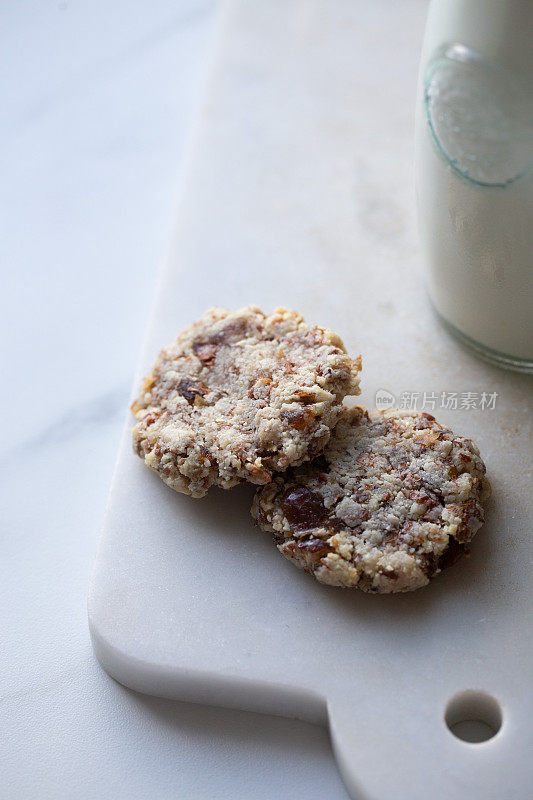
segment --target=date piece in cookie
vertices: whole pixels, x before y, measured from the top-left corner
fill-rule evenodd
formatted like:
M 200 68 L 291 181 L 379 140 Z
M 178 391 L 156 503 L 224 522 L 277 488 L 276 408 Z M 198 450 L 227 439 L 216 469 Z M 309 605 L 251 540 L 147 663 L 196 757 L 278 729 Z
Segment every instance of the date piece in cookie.
M 312 458 L 322 451 L 343 411 L 342 402 L 345 396 L 359 394 L 358 378 L 361 362 L 348 356 L 339 337 L 330 330 L 307 324 L 298 313 L 280 307 L 269 317 L 254 305 L 234 312 L 214 307 L 181 333 L 173 344 L 163 349 L 132 408 L 137 420 L 132 432 L 134 450 L 173 489 L 197 497 L 204 496 L 211 485 L 229 488 L 242 481 L 266 485 L 274 474 Z
M 471 440 L 456 436 L 428 414 L 396 411 L 370 413 L 359 407 L 352 407 L 339 423 L 322 456 L 313 463 L 290 471 L 256 492 L 251 514 L 265 531 L 273 531 L 278 548 L 282 554 L 323 583 L 343 587 L 358 587 L 368 592 L 389 593 L 410 591 L 426 585 L 432 577 L 458 559 L 484 520 L 482 501 L 490 495 L 490 487 L 478 449 Z

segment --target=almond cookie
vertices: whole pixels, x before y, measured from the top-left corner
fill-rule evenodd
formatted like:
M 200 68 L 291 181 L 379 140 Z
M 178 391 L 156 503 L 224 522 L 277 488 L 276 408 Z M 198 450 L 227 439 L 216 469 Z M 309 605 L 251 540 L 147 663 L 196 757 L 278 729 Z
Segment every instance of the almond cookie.
M 395 410 L 369 413 L 357 406 L 350 409 L 339 423 L 323 455 L 313 463 L 287 473 L 256 492 L 251 514 L 264 530 L 273 531 L 278 549 L 299 568 L 311 573 L 322 583 L 343 587 L 358 587 L 368 592 L 389 593 L 410 591 L 426 585 L 431 578 L 462 555 L 467 544 L 484 522 L 483 500 L 490 495 L 490 487 L 478 449 L 471 440 L 456 436 L 428 414 Z
M 254 305 L 233 312 L 220 308 L 211 309 L 178 336 L 174 343 L 162 350 L 132 409 L 138 421 L 132 431 L 134 450 L 173 489 L 197 497 L 203 497 L 212 484 L 228 489 L 243 480 L 263 485 L 272 480 L 273 474 L 308 460 L 322 451 L 343 411 L 342 402 L 345 396 L 359 394 L 358 375 L 361 360 L 349 358 L 339 337 L 328 329 L 306 324 L 298 313 L 280 307 L 269 317 Z

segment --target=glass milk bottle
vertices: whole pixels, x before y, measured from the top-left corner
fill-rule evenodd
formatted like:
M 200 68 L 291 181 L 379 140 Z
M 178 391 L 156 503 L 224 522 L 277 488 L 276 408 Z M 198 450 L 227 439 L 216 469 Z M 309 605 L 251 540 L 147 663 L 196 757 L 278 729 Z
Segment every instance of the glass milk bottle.
M 416 120 L 416 177 L 420 235 L 430 298 L 447 328 L 487 360 L 512 369 L 533 373 L 533 0 L 431 0 L 422 54 Z

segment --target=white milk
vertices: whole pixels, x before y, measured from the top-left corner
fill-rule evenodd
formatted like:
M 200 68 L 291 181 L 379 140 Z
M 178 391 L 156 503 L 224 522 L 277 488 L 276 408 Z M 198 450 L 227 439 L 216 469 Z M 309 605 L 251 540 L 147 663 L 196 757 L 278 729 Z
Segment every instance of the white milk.
M 478 352 L 493 361 L 525 371 L 533 370 L 533 3 L 528 0 L 433 0 L 426 29 L 417 106 L 416 165 L 420 231 L 431 299 L 443 319 Z

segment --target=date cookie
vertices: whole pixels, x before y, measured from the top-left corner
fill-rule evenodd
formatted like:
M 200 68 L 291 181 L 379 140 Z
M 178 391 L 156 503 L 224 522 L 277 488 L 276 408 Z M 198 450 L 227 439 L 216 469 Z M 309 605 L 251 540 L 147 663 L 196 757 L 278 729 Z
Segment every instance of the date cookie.
M 428 414 L 402 411 L 369 412 L 357 406 L 350 409 L 339 423 L 323 455 L 311 464 L 290 471 L 256 492 L 251 514 L 264 530 L 273 531 L 278 549 L 299 568 L 311 573 L 322 583 L 343 587 L 358 587 L 367 592 L 385 593 L 406 592 L 426 585 L 433 576 L 457 560 L 484 520 L 482 501 L 490 495 L 490 487 L 478 449 L 471 440 L 456 436 Z
M 132 408 L 137 420 L 132 432 L 134 450 L 173 489 L 197 497 L 204 496 L 212 484 L 227 488 L 244 481 L 265 485 L 274 474 L 312 458 L 322 451 L 343 411 L 344 396 L 359 394 L 358 378 L 361 362 L 348 356 L 339 337 L 328 329 L 310 325 L 296 312 L 279 307 L 270 317 L 253 305 L 234 312 L 214 307 L 181 333 L 173 344 L 163 349 Z

